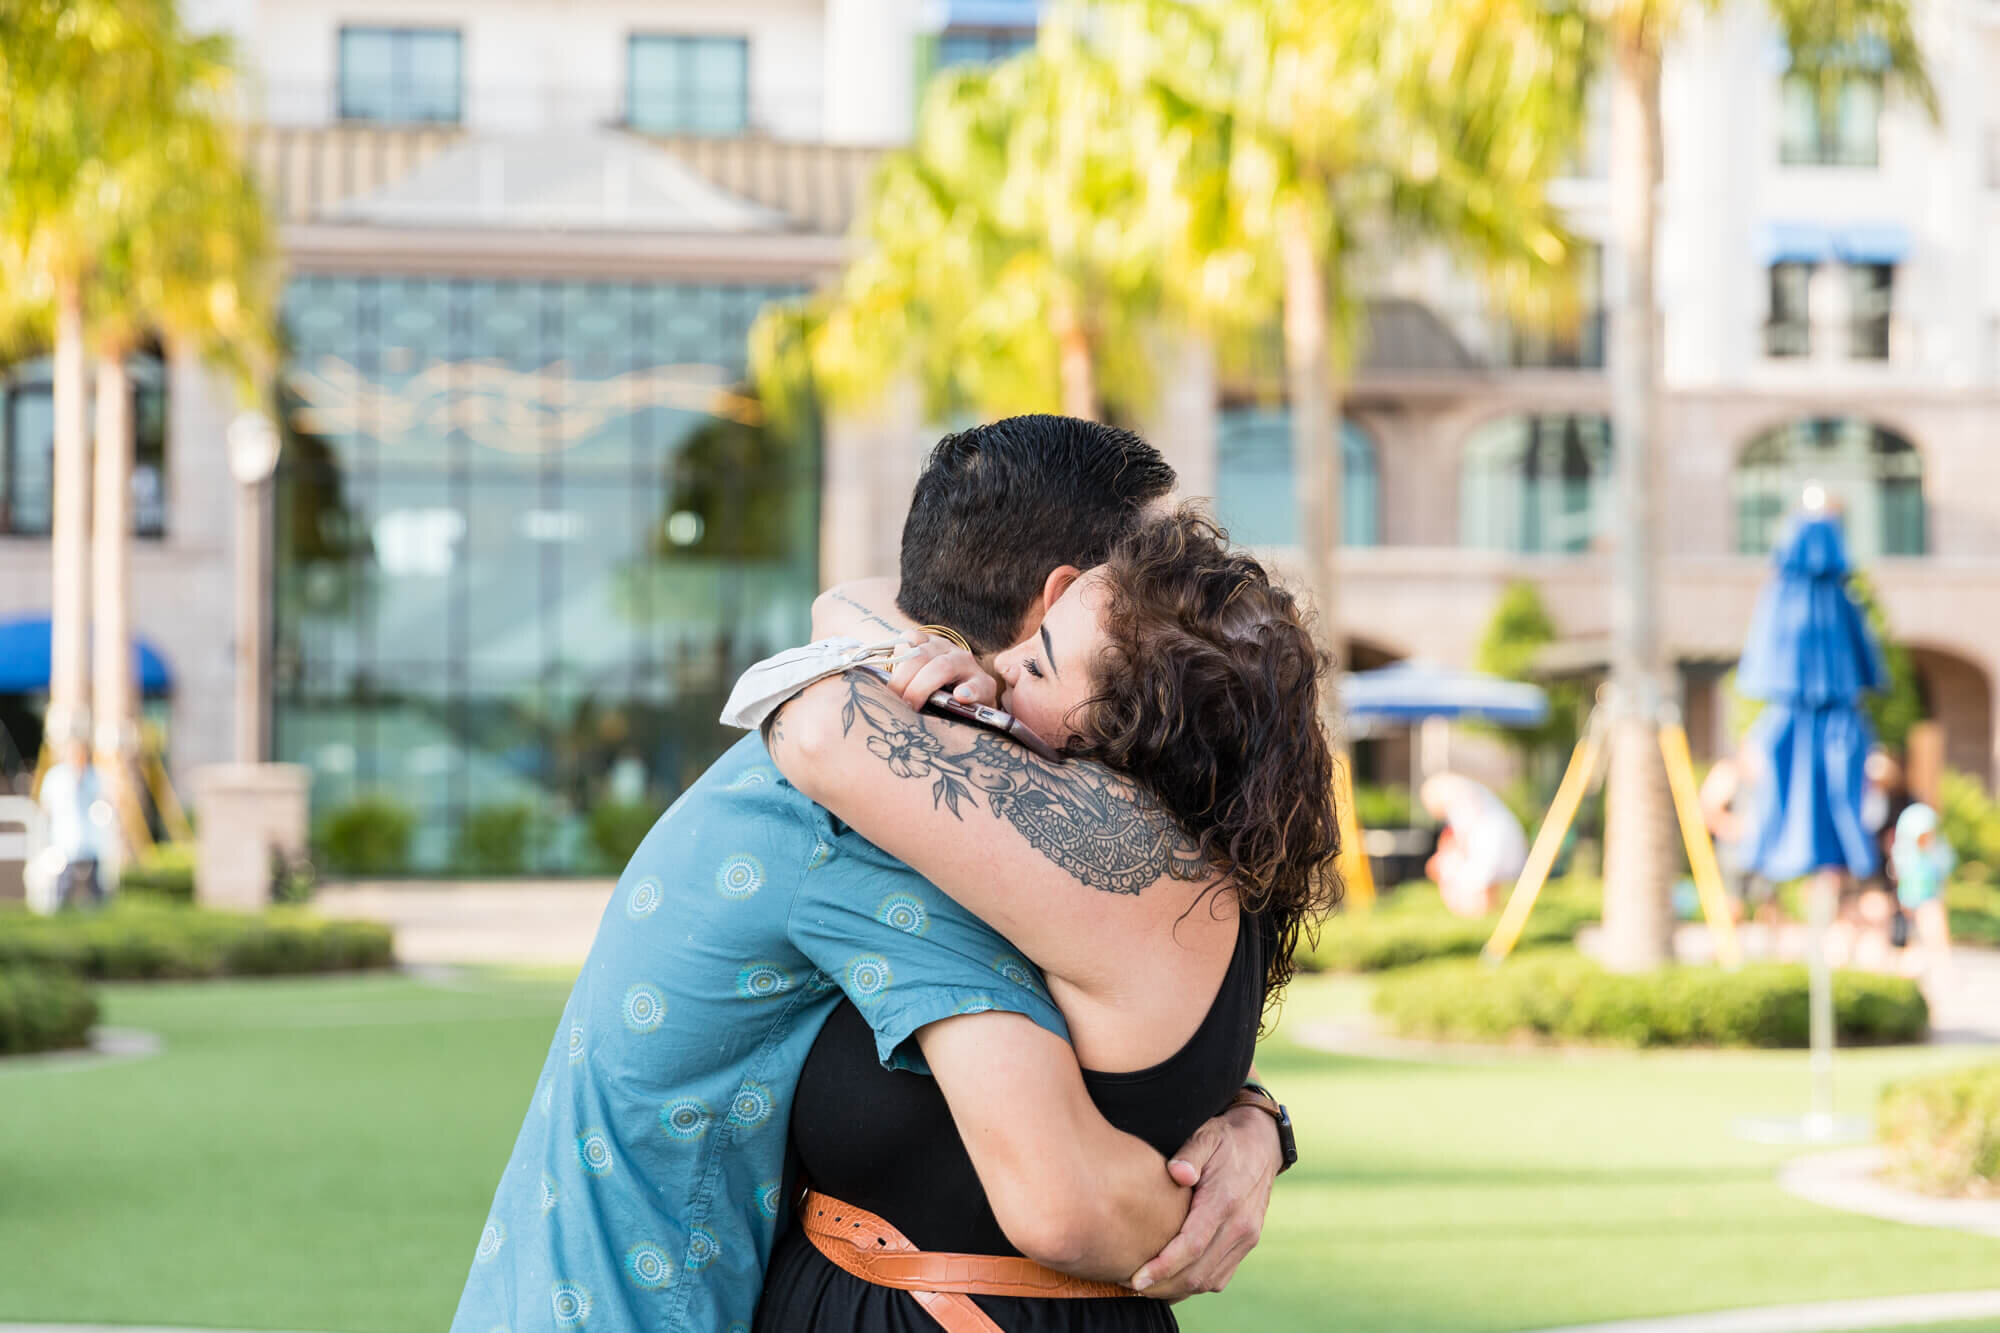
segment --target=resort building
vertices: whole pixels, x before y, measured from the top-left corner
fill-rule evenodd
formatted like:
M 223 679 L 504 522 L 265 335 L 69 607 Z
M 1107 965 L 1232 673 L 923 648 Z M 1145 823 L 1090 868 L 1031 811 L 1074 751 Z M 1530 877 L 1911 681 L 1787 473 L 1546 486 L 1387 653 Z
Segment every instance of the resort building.
M 937 430 L 898 398 L 861 417 L 758 402 L 746 384 L 747 334 L 759 310 L 835 274 L 875 159 L 910 134 L 922 82 L 945 64 L 1001 58 L 1034 39 L 1031 0 L 578 0 L 557 6 L 519 0 L 205 0 L 190 20 L 233 32 L 256 84 L 250 144 L 286 250 L 285 360 L 270 402 L 285 442 L 268 514 L 269 757 L 308 767 L 316 818 L 381 798 L 412 816 L 411 872 L 483 871 L 482 825 L 532 820 L 525 871 L 601 871 L 621 825 L 656 813 L 732 739 L 714 717 L 738 669 L 805 634 L 810 597 L 825 581 L 891 569 L 909 482 Z M 1722 692 L 1779 526 L 1808 480 L 1828 487 L 1917 667 L 1953 766 L 1992 781 L 1999 741 L 2000 472 L 2000 4 L 1932 0 L 1921 18 L 1941 116 L 1888 97 L 1863 52 L 1831 115 L 1806 94 L 1758 5 L 1698 17 L 1668 63 L 1661 280 L 1667 396 L 1659 451 L 1666 634 L 1699 753 L 1727 745 Z M 1565 635 L 1551 662 L 1585 672 L 1602 659 L 1610 606 L 1605 499 L 1612 453 L 1600 312 L 1561 338 L 1524 332 L 1493 316 L 1473 283 L 1426 256 L 1386 257 L 1346 404 L 1341 614 L 1355 665 L 1412 657 L 1465 664 L 1507 582 L 1535 581 Z M 237 405 L 200 365 L 170 349 L 137 367 L 135 614 L 177 773 L 230 755 L 238 533 L 223 435 Z M 1242 540 L 1295 559 L 1287 422 L 1273 384 L 1224 380 L 1197 343 L 1172 349 L 1151 434 Z M 49 368 L 34 359 L 0 377 L 0 632 L 48 615 Z M 1560 188 L 1579 235 L 1602 239 L 1608 226 L 1602 144 Z M 40 744 L 34 684 L 0 667 L 0 722 L 23 749 Z

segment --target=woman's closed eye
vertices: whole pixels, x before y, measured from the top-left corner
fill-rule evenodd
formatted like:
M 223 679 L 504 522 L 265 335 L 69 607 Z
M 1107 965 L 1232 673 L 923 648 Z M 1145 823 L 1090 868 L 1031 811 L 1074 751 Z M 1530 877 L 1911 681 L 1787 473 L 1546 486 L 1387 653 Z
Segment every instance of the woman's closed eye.
M 1044 679 L 1044 674 L 1038 662 L 1033 657 L 1023 659 L 1023 668 L 1030 677 L 1039 680 Z

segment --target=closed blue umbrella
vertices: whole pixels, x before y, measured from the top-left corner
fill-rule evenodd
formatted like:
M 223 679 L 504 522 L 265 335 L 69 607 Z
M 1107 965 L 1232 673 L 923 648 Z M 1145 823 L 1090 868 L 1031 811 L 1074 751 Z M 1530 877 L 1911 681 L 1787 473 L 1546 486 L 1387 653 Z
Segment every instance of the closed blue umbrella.
M 1882 690 L 1888 683 L 1881 656 L 1860 610 L 1845 589 L 1849 567 L 1839 527 L 1829 516 L 1808 514 L 1795 521 L 1773 557 L 1776 576 L 1761 592 L 1738 670 L 1737 685 L 1745 695 L 1767 702 L 1745 741 L 1761 765 L 1747 848 L 1751 869 L 1779 882 L 1826 869 L 1844 869 L 1858 877 L 1873 873 L 1877 863 L 1875 842 L 1862 825 L 1863 769 L 1874 735 L 1860 706 L 1863 693 Z

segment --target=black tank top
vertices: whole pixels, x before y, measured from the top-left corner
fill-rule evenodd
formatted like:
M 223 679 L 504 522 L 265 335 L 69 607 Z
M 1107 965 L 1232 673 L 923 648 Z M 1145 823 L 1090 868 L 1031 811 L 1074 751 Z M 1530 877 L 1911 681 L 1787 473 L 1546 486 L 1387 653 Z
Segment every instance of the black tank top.
M 850 1002 L 841 1004 L 828 1021 L 807 1059 L 793 1109 L 791 1139 L 805 1174 L 819 1190 L 885 1217 L 924 1250 L 1017 1255 L 994 1216 L 940 1090 L 931 1078 L 883 1069 L 877 1059 L 872 1031 Z M 1229 968 L 1201 1025 L 1178 1052 L 1147 1070 L 1124 1073 L 1083 1073 L 1091 1097 L 1108 1122 L 1170 1156 L 1204 1122 L 1224 1109 L 1249 1072 L 1261 1013 L 1269 931 L 1259 919 L 1244 915 Z M 793 1225 L 780 1240 L 757 1319 L 759 1330 L 884 1330 L 888 1333 L 935 1333 L 936 1324 L 904 1293 L 870 1286 L 826 1261 Z M 1007 1330 L 1155 1330 L 1176 1328 L 1168 1306 L 1138 1297 L 1112 1300 L 1020 1300 L 980 1297 L 977 1301 Z

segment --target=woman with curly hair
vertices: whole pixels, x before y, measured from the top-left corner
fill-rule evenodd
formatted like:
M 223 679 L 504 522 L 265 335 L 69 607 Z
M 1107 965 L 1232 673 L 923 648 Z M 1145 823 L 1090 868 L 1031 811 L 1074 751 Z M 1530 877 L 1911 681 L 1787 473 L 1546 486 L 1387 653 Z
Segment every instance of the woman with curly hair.
M 1319 718 L 1326 664 L 1292 597 L 1198 512 L 1185 509 L 1146 521 L 1098 568 L 1067 571 L 1034 635 L 984 664 L 950 641 L 919 636 L 887 683 L 854 675 L 820 682 L 788 704 L 770 733 L 771 754 L 788 780 L 891 856 L 904 860 L 1006 935 L 1037 966 L 1066 1018 L 1090 1097 L 1110 1123 L 1169 1154 L 1243 1087 L 1262 1017 L 1291 975 L 1295 947 L 1335 901 L 1332 753 Z M 884 1069 L 861 1013 L 846 1003 L 828 1023 L 808 1060 L 792 1119 L 793 1145 L 814 1188 L 774 1254 L 757 1320 L 763 1330 L 1162 1330 L 1176 1327 L 1169 1305 L 1132 1296 L 1117 1270 L 1091 1274 L 1109 1282 L 1044 1285 L 1021 1254 L 1060 1255 L 1061 1242 L 1026 1243 L 1053 1187 L 1044 1169 L 993 1145 L 1020 1141 L 992 1123 L 1002 1110 L 949 1098 L 950 1083 Z M 938 689 L 1004 709 L 1062 752 L 1061 763 L 1037 758 L 1005 738 L 914 711 Z M 932 1064 L 981 1056 L 953 1048 L 951 1018 L 926 1030 L 923 1052 Z M 1140 796 L 1147 820 L 1097 818 L 1111 790 Z M 926 1288 L 910 1274 L 999 1274 L 1004 1280 Z

